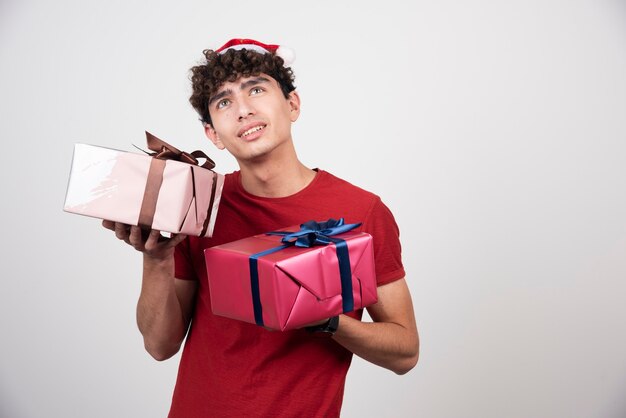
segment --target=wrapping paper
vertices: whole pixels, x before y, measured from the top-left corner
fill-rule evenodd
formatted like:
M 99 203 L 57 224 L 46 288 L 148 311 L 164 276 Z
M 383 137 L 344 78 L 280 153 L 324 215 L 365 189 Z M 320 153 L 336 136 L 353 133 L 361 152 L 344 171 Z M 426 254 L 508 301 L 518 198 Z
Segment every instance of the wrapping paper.
M 197 236 L 211 236 L 216 218 L 224 180 L 223 176 L 208 169 L 185 162 L 155 158 L 149 155 L 144 155 L 84 144 L 75 144 L 71 170 L 64 207 L 67 212 L 139 226 L 143 228 Z
M 209 283 L 212 310 L 214 314 L 260 325 L 277 330 L 287 330 L 294 329 L 346 312 L 346 304 L 342 294 L 342 284 L 336 243 L 326 245 L 301 248 L 294 245 L 282 248 L 281 236 L 262 234 L 206 249 L 205 256 Z M 350 231 L 335 236 L 347 244 L 349 256 L 349 267 L 351 310 L 360 309 L 377 302 L 377 287 L 374 262 L 372 238 L 369 234 Z M 255 286 L 251 277 L 251 261 L 254 257 L 259 280 Z M 260 300 L 260 313 L 254 301 L 256 291 Z M 254 256 L 265 252 L 272 252 L 264 255 Z M 297 228 L 286 228 L 292 231 Z

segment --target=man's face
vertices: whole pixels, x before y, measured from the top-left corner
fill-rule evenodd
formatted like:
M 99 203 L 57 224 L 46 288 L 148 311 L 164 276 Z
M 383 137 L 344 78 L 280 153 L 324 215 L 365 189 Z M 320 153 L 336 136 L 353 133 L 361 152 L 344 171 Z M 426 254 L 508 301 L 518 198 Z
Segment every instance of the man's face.
M 299 116 L 299 98 L 296 92 L 290 93 L 289 97 L 285 98 L 279 85 L 273 78 L 265 74 L 256 76 L 241 78 L 234 82 L 225 82 L 211 98 L 209 104 L 209 111 L 213 125 L 205 128 L 207 136 L 220 149 L 226 148 L 239 162 L 253 161 L 270 155 L 274 150 L 282 148 L 291 141 L 291 125 Z

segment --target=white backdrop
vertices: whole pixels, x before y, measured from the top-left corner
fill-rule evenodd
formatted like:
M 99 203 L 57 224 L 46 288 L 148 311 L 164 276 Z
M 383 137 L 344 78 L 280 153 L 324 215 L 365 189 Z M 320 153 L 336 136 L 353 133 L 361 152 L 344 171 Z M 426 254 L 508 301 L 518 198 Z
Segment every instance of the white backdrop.
M 1 168 L 3 236 L 0 293 L 0 416 L 10 418 L 71 417 L 164 417 L 168 409 L 179 357 L 158 364 L 144 352 L 133 314 L 140 284 L 140 254 L 121 244 L 95 220 L 61 212 L 74 142 L 87 142 L 126 150 L 143 143 L 146 129 L 184 149 L 206 148 L 224 173 L 237 168 L 233 159 L 210 146 L 189 103 L 188 69 L 201 58 L 201 51 L 235 37 L 250 37 L 295 48 L 298 57 L 293 67 L 304 110 L 293 135 L 301 158 L 309 166 L 323 168 L 378 194 L 392 208 L 402 232 L 404 258 L 422 341 L 420 364 L 406 376 L 398 376 L 356 358 L 348 378 L 343 417 L 514 418 L 626 417 L 626 43 L 626 4 L 619 0 L 465 1 L 236 1 L 158 1 L 0 0 L 0 137 L 4 148 Z

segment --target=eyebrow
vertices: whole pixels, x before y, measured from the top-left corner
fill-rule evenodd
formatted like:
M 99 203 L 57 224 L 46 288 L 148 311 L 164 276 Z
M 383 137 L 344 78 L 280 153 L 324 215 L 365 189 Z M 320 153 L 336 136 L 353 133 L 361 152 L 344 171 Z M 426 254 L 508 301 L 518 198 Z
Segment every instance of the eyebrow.
M 259 76 L 244 82 L 240 86 L 240 90 L 244 90 L 254 85 L 258 84 L 267 83 L 270 81 L 267 77 Z M 231 89 L 227 89 L 220 92 L 214 96 L 210 98 L 208 104 L 209 106 L 216 101 L 233 93 Z
M 208 106 L 211 106 L 214 102 L 219 100 L 224 97 L 229 95 L 232 94 L 232 90 L 230 89 L 226 89 L 217 94 L 209 99 Z
M 241 84 L 241 90 L 247 89 L 248 88 L 254 85 L 259 84 L 268 83 L 269 81 L 270 80 L 265 77 L 260 76 L 249 80 Z

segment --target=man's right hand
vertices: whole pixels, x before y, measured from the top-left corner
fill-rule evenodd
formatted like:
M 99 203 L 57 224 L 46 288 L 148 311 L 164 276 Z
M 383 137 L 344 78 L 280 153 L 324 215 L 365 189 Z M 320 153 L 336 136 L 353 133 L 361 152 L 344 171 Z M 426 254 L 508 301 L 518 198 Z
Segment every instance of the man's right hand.
M 125 242 L 144 254 L 148 258 L 154 259 L 156 261 L 162 261 L 172 257 L 176 245 L 183 241 L 186 235 L 182 234 L 172 234 L 170 238 L 166 238 L 161 235 L 160 231 L 156 230 L 146 231 L 137 226 L 133 226 L 117 222 L 107 220 L 103 220 L 102 224 L 104 228 L 114 231 L 117 238 Z

